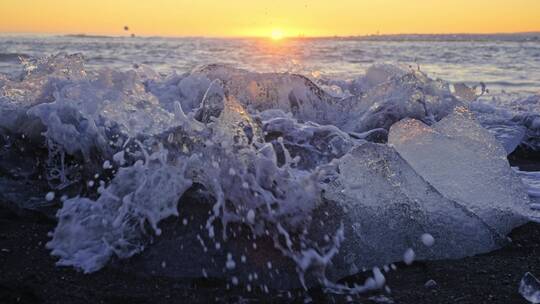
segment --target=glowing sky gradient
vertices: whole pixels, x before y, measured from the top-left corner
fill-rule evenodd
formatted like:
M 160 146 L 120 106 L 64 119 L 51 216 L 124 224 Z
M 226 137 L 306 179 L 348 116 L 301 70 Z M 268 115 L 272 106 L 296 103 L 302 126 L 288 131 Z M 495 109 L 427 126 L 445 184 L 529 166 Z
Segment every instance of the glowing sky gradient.
M 380 34 L 414 33 L 488 33 L 540 31 L 540 0 L 368 0 L 195 0 L 54 0 L 0 0 L 0 33 L 75 33 L 123 35 L 123 25 L 129 25 L 132 32 L 139 35 L 182 36 L 269 36 L 279 31 L 285 36 L 319 36 Z

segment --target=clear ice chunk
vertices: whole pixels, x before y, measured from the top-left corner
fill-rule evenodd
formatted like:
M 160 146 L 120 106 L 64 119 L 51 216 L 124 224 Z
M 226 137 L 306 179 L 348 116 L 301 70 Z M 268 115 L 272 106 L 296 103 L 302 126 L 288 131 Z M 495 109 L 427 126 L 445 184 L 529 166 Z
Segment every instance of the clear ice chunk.
M 515 227 L 525 223 L 528 219 L 528 206 L 530 202 L 525 187 L 519 177 L 510 167 L 506 158 L 506 151 L 490 132 L 481 127 L 475 120 L 472 113 L 464 107 L 458 107 L 453 113 L 431 126 L 414 119 L 404 119 L 391 127 L 388 141 L 416 172 L 445 197 L 458 203 L 465 208 L 471 211 L 502 236 L 506 235 Z
M 528 271 L 521 280 L 519 287 L 519 293 L 528 301 L 535 304 L 540 303 L 540 281 L 533 275 Z
M 314 223 L 324 222 L 318 233 L 325 235 L 324 227 L 332 227 L 337 222 L 343 221 L 346 237 L 339 254 L 333 262 L 337 270 L 343 274 L 352 267 L 371 267 L 403 260 L 404 253 L 413 249 L 418 259 L 434 259 L 457 258 L 490 251 L 505 243 L 506 239 L 488 226 L 482 219 L 460 203 L 445 197 L 421 176 L 392 148 L 381 144 L 365 143 L 354 149 L 344 157 L 333 162 L 334 167 L 324 169 L 325 173 L 322 177 L 322 183 L 326 185 L 324 195 L 326 202 L 314 216 Z M 431 247 L 424 246 L 419 236 L 429 232 L 436 241 Z
M 339 120 L 334 123 L 344 130 L 358 132 L 363 132 L 377 128 L 383 128 L 387 129 L 394 123 L 405 117 L 411 117 L 431 123 L 439 120 L 447 115 L 457 106 L 462 103 L 452 95 L 447 84 L 431 79 L 421 72 L 412 70 L 391 77 L 386 81 L 368 90 L 364 94 L 343 100 L 341 103 L 344 108 Z
M 379 128 L 388 128 L 395 122 L 406 117 L 413 117 L 430 121 L 435 121 L 447 115 L 460 102 L 451 93 L 446 83 L 430 79 L 422 72 L 411 70 L 404 70 L 394 67 L 376 67 L 368 71 L 368 74 L 357 83 L 351 85 L 350 89 L 367 90 L 360 94 L 342 98 L 333 96 L 319 87 L 309 79 L 301 75 L 283 73 L 255 73 L 220 65 L 208 65 L 194 71 L 189 77 L 197 77 L 214 81 L 218 80 L 223 83 L 226 94 L 234 96 L 250 112 L 272 110 L 280 110 L 290 113 L 299 121 L 309 121 L 324 125 L 332 124 L 347 132 L 364 132 Z

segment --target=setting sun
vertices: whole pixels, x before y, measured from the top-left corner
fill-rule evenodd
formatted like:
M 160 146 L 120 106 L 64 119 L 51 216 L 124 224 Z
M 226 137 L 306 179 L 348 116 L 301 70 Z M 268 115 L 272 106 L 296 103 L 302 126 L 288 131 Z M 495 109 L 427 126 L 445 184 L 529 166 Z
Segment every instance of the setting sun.
M 284 38 L 284 34 L 282 30 L 278 29 L 274 29 L 271 34 L 271 35 L 272 40 L 280 40 Z

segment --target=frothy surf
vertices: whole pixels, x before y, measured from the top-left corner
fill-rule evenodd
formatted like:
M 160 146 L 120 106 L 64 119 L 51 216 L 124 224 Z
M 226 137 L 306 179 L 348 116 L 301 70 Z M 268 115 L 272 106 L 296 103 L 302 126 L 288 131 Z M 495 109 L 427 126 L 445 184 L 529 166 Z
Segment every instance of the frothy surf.
M 466 86 L 455 86 L 441 80 L 433 80 L 419 70 L 387 65 L 374 65 L 362 76 L 353 80 L 314 81 L 302 75 L 286 73 L 258 73 L 220 65 L 207 65 L 183 74 L 162 75 L 145 65 L 124 72 L 110 69 L 86 70 L 81 55 L 59 54 L 51 57 L 23 60 L 24 72 L 16 76 L 0 75 L 0 120 L 2 199 L 16 208 L 57 209 L 58 224 L 47 246 L 62 266 L 72 266 L 85 272 L 99 271 L 114 258 L 124 259 L 148 252 L 146 270 L 154 258 L 160 266 L 151 269 L 179 277 L 195 275 L 225 277 L 234 285 L 259 286 L 263 289 L 283 287 L 274 278 L 294 274 L 288 286 L 321 284 L 333 292 L 359 292 L 386 286 L 380 268 L 400 260 L 454 258 L 493 250 L 507 243 L 507 232 L 537 215 L 527 193 L 537 195 L 535 174 L 524 174 L 528 188 L 510 167 L 505 157 L 518 147 L 540 150 L 540 120 L 537 96 L 499 103 Z M 333 281 L 368 267 L 373 269 L 373 277 L 362 286 L 343 286 Z M 178 215 L 186 229 L 172 237 L 171 229 L 162 229 L 164 220 Z M 185 264 L 190 251 L 202 253 Z

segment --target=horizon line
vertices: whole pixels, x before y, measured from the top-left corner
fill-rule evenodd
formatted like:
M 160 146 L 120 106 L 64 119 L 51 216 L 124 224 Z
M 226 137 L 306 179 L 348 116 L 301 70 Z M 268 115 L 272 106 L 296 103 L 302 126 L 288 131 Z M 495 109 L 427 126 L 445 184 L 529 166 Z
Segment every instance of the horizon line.
M 92 38 L 90 37 L 115 38 L 133 38 L 129 35 L 135 34 L 135 37 L 142 38 L 196 38 L 219 39 L 254 39 L 269 38 L 269 36 L 263 35 L 144 35 L 146 34 L 138 35 L 135 33 L 123 34 L 113 33 L 109 34 L 97 33 L 79 33 L 75 32 L 71 33 L 55 32 L 48 33 L 40 32 L 0 32 L 0 36 L 61 36 L 65 37 L 76 36 Z M 304 38 L 309 39 L 340 38 L 354 38 L 377 37 L 406 36 L 456 36 L 460 35 L 465 36 L 511 35 L 540 35 L 540 30 L 533 30 L 531 31 L 505 32 L 460 32 L 436 33 L 438 32 L 428 33 L 411 32 L 405 33 L 374 33 L 370 34 L 332 35 L 292 35 L 282 37 L 285 39 L 300 39 Z

